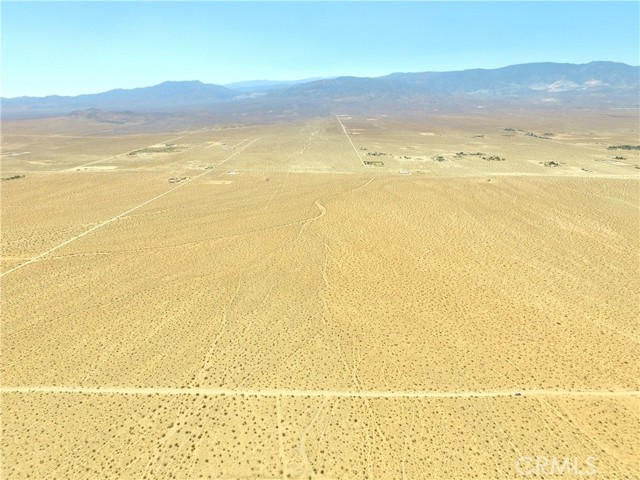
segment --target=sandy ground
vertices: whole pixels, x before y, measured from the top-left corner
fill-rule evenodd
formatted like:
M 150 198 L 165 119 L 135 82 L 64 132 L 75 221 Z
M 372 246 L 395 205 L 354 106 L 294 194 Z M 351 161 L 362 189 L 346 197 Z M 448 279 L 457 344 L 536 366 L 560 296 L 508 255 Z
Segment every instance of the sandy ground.
M 522 478 L 522 468 L 537 468 L 535 459 L 571 459 L 572 475 L 593 461 L 600 478 L 638 478 L 638 318 L 639 159 L 637 151 L 608 150 L 607 146 L 637 143 L 637 123 L 633 118 L 583 116 L 542 119 L 522 115 L 508 118 L 445 118 L 404 121 L 392 117 L 343 115 L 289 124 L 112 137 L 91 135 L 94 124 L 74 132 L 63 122 L 65 137 L 45 120 L 28 128 L 22 123 L 2 125 L 3 178 L 19 173 L 26 177 L 2 182 L 2 478 Z M 383 162 L 382 166 L 363 165 L 369 159 Z

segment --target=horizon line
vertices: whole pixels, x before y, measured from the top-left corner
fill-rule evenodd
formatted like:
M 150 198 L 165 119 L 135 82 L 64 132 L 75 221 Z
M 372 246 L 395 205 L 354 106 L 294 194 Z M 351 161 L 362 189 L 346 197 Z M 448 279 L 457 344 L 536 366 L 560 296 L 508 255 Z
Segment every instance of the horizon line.
M 271 82 L 278 83 L 295 82 L 301 84 L 324 80 L 335 79 L 349 77 L 353 78 L 374 79 L 396 74 L 427 73 L 448 73 L 463 72 L 475 70 L 497 70 L 516 66 L 549 64 L 560 65 L 588 65 L 594 63 L 608 63 L 624 65 L 634 68 L 640 68 L 640 65 L 634 65 L 624 62 L 609 60 L 590 60 L 592 61 L 582 63 L 543 61 L 511 64 L 493 68 L 481 67 L 472 67 L 456 70 L 433 70 L 411 71 L 395 71 L 376 76 L 364 76 L 346 74 L 322 76 L 318 75 L 299 79 L 261 79 L 253 78 L 222 83 L 216 83 L 206 82 L 198 79 L 182 80 L 166 80 L 150 85 L 127 87 L 116 87 L 105 90 L 73 94 L 21 95 L 8 97 L 0 94 L 0 98 L 6 100 L 30 98 L 66 97 L 73 98 L 88 95 L 97 95 L 115 91 L 132 90 L 150 88 L 169 83 L 199 83 L 203 85 L 216 86 L 226 88 L 232 91 L 234 89 L 227 87 L 230 85 L 249 82 Z M 279 0 L 282 1 L 293 1 L 291 0 Z M 366 1 L 364 0 L 354 0 L 357 1 Z

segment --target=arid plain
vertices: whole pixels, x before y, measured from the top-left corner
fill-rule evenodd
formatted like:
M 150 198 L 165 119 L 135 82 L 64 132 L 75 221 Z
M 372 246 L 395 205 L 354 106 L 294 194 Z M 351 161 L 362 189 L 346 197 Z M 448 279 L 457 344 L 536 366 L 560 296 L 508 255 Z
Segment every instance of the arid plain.
M 570 459 L 571 474 L 588 472 L 593 461 L 597 478 L 638 478 L 640 450 L 638 378 L 640 151 L 610 148 L 638 144 L 637 110 L 566 111 L 544 110 L 403 117 L 391 111 L 362 115 L 340 110 L 336 115 L 267 125 L 240 125 L 145 133 L 123 126 L 72 118 L 3 122 L 2 140 L 2 478 L 145 478 L 442 479 L 550 477 L 545 461 Z

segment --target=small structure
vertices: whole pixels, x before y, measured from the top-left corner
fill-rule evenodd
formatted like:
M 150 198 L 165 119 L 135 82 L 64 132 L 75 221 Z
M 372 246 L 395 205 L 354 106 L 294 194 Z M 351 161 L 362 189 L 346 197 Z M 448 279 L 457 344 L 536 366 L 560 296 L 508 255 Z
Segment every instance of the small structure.
M 399 171 L 399 174 L 402 175 L 411 175 L 411 171 L 403 169 Z

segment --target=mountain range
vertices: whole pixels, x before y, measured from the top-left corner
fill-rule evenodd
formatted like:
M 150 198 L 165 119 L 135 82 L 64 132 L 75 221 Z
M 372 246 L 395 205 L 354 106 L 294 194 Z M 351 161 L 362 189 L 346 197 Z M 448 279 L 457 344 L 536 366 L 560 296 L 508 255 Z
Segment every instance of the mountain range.
M 1 98 L 2 118 L 64 115 L 86 109 L 99 109 L 112 111 L 145 112 L 164 112 L 195 109 L 251 111 L 252 107 L 285 110 L 301 103 L 327 104 L 331 102 L 422 101 L 435 98 L 472 98 L 501 101 L 539 101 L 589 105 L 593 104 L 636 108 L 639 104 L 640 80 L 640 67 L 620 63 L 599 61 L 586 64 L 552 63 L 533 63 L 509 66 L 496 69 L 477 69 L 448 72 L 396 73 L 376 78 L 356 77 L 342 77 L 282 82 L 264 80 L 243 82 L 222 86 L 193 81 L 168 81 L 155 86 L 131 89 L 117 89 L 102 93 L 68 96 Z
M 307 83 L 324 79 L 319 77 L 318 77 L 290 81 L 256 80 L 236 82 L 223 85 L 227 88 L 239 92 L 245 92 L 252 93 L 280 89 L 299 84 Z

